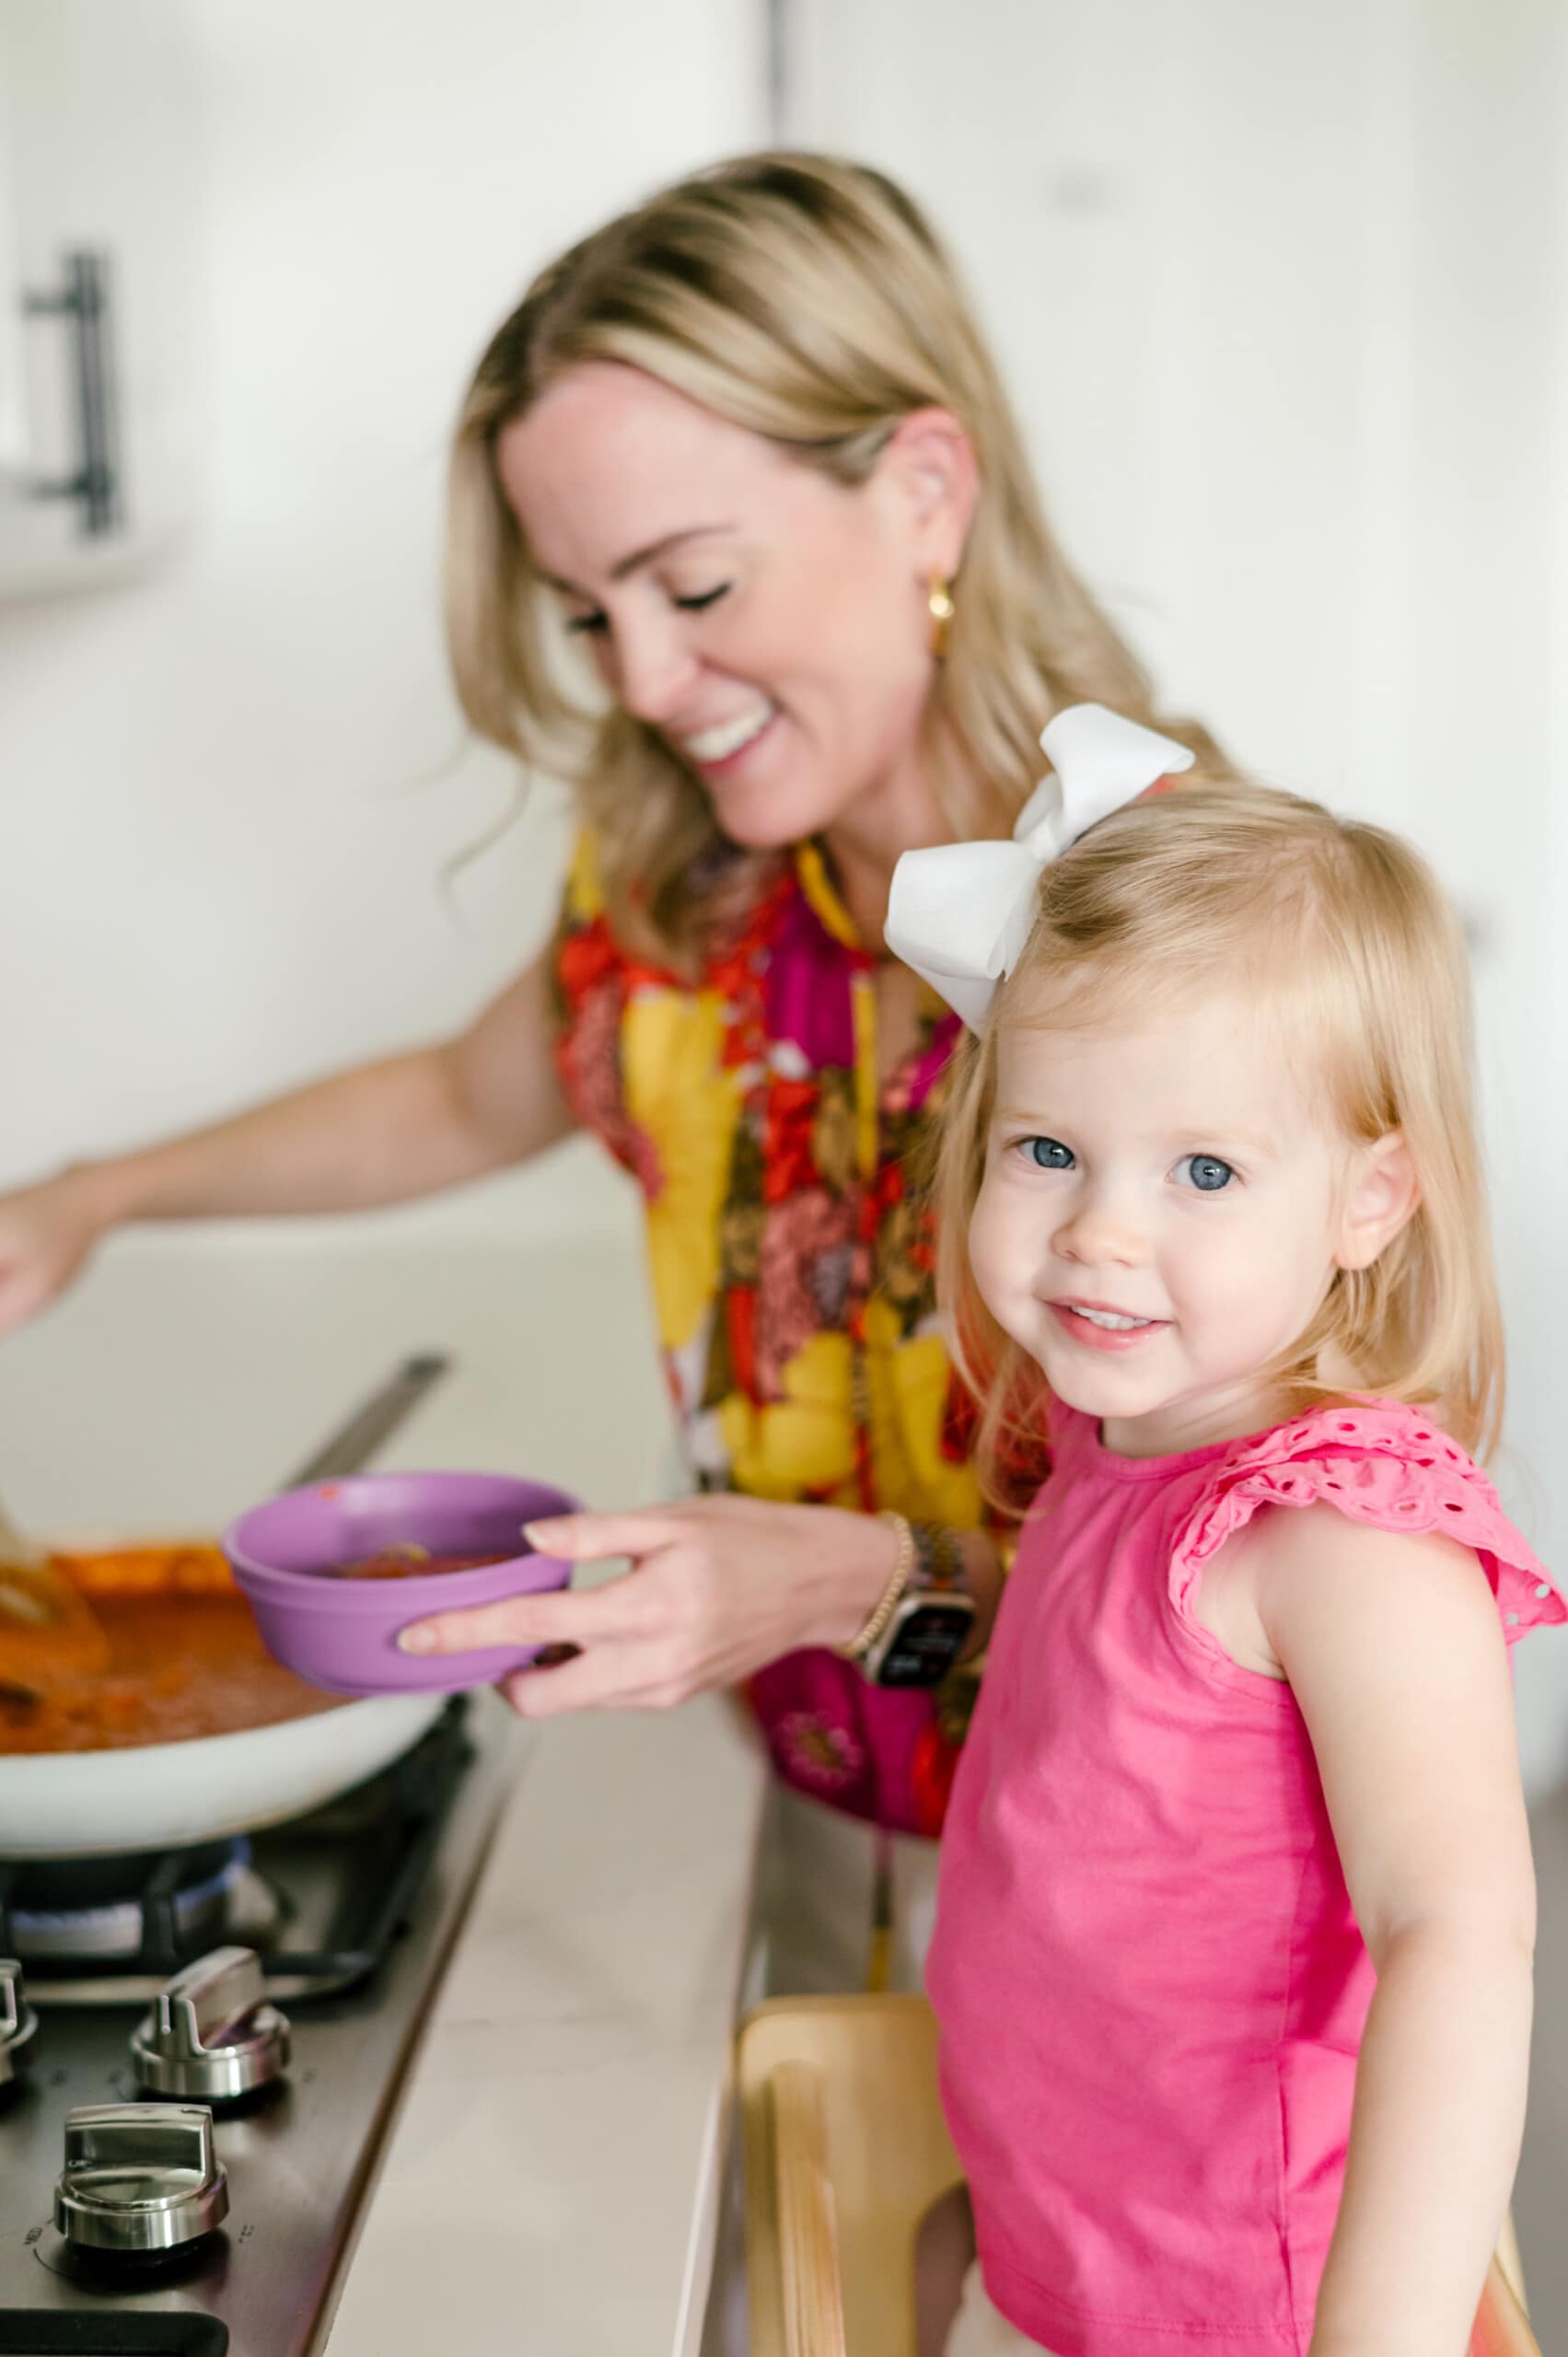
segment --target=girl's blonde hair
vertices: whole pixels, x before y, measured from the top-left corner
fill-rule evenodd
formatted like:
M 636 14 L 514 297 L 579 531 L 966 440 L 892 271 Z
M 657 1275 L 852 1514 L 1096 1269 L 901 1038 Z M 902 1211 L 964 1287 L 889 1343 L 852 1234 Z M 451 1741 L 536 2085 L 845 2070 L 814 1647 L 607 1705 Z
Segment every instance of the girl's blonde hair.
M 1005 832 L 1040 773 L 1038 735 L 1055 709 L 1087 699 L 1152 720 L 1151 687 L 1141 667 L 1073 571 L 1049 531 L 1002 385 L 950 261 L 913 202 L 877 170 L 822 157 L 776 152 L 728 161 L 672 187 L 586 238 L 541 273 L 483 353 L 462 408 L 452 456 L 447 568 L 447 635 L 459 696 L 473 728 L 530 766 L 573 780 L 602 844 L 604 890 L 612 924 L 628 945 L 687 958 L 714 876 L 758 879 L 766 855 L 738 853 L 717 831 L 706 794 L 654 732 L 623 711 L 586 711 L 563 686 L 545 596 L 495 472 L 495 439 L 569 369 L 596 361 L 633 366 L 849 487 L 865 482 L 901 419 L 931 404 L 952 412 L 972 440 L 981 482 L 946 659 L 936 667 L 927 723 L 934 777 L 955 833 Z M 1202 732 L 1176 728 L 1217 774 L 1225 764 Z
M 1295 1053 L 1344 1139 L 1364 1145 L 1399 1131 L 1407 1142 L 1421 1192 L 1415 1214 L 1369 1269 L 1336 1273 L 1312 1323 L 1268 1376 L 1291 1411 L 1364 1392 L 1426 1406 L 1464 1447 L 1481 1452 L 1495 1443 L 1504 1404 L 1504 1350 L 1473 1103 L 1469 973 L 1461 930 L 1428 865 L 1400 839 L 1283 792 L 1202 783 L 1136 802 L 1094 827 L 1042 874 L 1034 927 L 1019 964 L 953 1063 L 935 1178 L 941 1288 L 961 1370 L 981 1406 L 977 1457 L 995 1492 L 1001 1466 L 1038 1452 L 1044 1382 L 1032 1360 L 989 1316 L 968 1269 L 967 1235 L 985 1167 L 1001 1027 L 1095 1026 L 1212 990 L 1243 990 L 1280 1018 L 1284 1053 Z

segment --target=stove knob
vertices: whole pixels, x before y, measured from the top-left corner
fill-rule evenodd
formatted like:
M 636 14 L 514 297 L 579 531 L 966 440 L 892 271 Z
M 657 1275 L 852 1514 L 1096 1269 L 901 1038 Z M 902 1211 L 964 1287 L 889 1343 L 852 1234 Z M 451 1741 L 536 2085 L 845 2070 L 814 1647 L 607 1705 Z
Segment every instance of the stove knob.
M 251 1949 L 227 1945 L 192 1963 L 168 1981 L 130 2039 L 134 2072 L 141 2086 L 161 2095 L 222 2102 L 247 2094 L 281 2077 L 289 2059 L 289 2027 L 286 2018 L 265 1999 L 259 1958 Z
M 38 2017 L 25 1999 L 21 1965 L 14 1959 L 0 1957 L 0 2090 L 12 2084 L 29 2061 L 38 2027 Z
M 65 2119 L 65 2165 L 55 2192 L 54 2223 L 69 2247 L 129 2257 L 171 2252 L 192 2243 L 216 2227 L 228 2211 L 227 2176 L 214 2155 L 211 2112 L 203 2107 L 171 2104 L 133 2104 L 80 2107 L 70 2111 Z

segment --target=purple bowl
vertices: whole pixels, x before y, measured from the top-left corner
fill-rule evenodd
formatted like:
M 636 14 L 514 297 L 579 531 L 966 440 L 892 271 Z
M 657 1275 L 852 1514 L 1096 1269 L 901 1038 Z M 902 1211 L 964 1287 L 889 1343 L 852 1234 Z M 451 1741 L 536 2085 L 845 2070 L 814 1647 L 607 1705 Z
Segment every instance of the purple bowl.
M 494 1681 L 534 1660 L 538 1647 L 493 1645 L 457 1655 L 418 1655 L 399 1652 L 396 1634 L 410 1623 L 435 1613 L 567 1585 L 572 1563 L 531 1550 L 520 1537 L 524 1522 L 578 1511 L 580 1502 L 554 1487 L 505 1475 L 435 1471 L 350 1475 L 285 1492 L 239 1516 L 223 1535 L 222 1547 L 269 1650 L 277 1660 L 319 1688 L 343 1695 L 459 1691 Z M 475 1569 L 390 1579 L 335 1577 L 332 1567 L 363 1559 L 398 1543 L 415 1544 L 439 1554 L 506 1552 L 505 1560 Z

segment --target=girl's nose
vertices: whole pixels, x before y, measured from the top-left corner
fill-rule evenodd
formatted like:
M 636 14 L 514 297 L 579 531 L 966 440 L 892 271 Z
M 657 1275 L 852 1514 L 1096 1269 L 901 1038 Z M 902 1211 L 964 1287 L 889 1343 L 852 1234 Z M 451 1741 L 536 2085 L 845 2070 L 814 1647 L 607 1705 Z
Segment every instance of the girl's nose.
M 1129 1208 L 1101 1191 L 1082 1197 L 1051 1238 L 1054 1251 L 1063 1259 L 1085 1267 L 1144 1266 L 1148 1257 L 1146 1241 L 1140 1225 Z
M 617 626 L 606 654 L 611 687 L 621 702 L 635 717 L 656 726 L 665 726 L 678 715 L 690 697 L 696 669 L 695 661 L 675 628 L 640 618 L 636 623 Z

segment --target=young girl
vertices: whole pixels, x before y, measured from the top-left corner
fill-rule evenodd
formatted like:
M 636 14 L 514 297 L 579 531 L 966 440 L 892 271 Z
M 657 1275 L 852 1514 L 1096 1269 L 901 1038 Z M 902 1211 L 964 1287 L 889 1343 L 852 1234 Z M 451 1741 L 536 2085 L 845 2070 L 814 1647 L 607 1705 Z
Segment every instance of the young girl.
M 1283 794 L 1202 784 L 1129 803 L 1180 750 L 1090 707 L 1054 724 L 1068 808 L 1030 804 L 1015 844 L 917 853 L 900 863 L 889 936 L 971 1024 L 947 1108 L 938 1189 L 958 1343 L 987 1401 L 981 1458 L 991 1469 L 1045 1411 L 1053 1469 L 1028 1513 L 947 1822 L 929 1987 L 941 2026 L 944 2100 L 972 2200 L 979 2266 L 929 2293 L 923 2333 L 956 2357 L 1046 2347 L 1062 2357 L 1130 2357 L 1208 2348 L 1223 2357 L 1462 2357 L 1516 2163 L 1526 2079 L 1534 1898 L 1504 1650 L 1527 1627 L 1568 1613 L 1469 1455 L 1496 1434 L 1503 1365 L 1468 1073 L 1468 993 L 1460 934 L 1428 870 L 1400 841 Z

